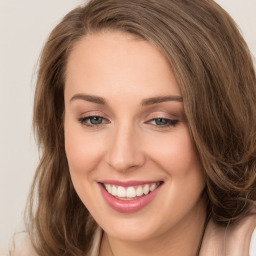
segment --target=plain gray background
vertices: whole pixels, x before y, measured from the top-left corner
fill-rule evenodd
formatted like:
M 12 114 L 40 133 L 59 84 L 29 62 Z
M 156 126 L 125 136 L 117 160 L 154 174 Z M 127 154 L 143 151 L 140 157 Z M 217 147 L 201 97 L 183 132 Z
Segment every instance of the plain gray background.
M 82 0 L 0 0 L 0 255 L 2 250 L 6 250 L 11 236 L 15 231 L 22 229 L 22 219 L 25 204 L 31 182 L 38 160 L 38 156 L 31 127 L 32 119 L 33 96 L 36 77 L 37 63 L 42 46 L 51 30 L 69 10 L 85 2 Z M 229 12 L 238 24 L 250 48 L 253 55 L 256 56 L 256 0 L 216 0 L 220 5 Z

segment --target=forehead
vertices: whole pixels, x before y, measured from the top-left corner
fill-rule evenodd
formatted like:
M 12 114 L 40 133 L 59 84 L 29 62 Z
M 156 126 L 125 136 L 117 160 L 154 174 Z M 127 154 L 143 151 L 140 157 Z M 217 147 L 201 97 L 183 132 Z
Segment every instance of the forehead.
M 180 95 L 180 90 L 170 66 L 167 60 L 154 45 L 147 41 L 136 38 L 131 34 L 115 31 L 105 31 L 98 33 L 84 36 L 80 41 L 76 43 L 68 58 L 66 73 L 66 93 L 74 93 L 78 91 L 90 93 L 104 94 L 108 91 L 119 93 L 123 92 L 128 93 L 134 90 L 136 91 L 144 90 L 145 98 L 148 92 L 150 98 L 154 94 L 160 94 L 157 92 L 161 89 L 163 94 L 170 94 L 170 88 L 172 88 L 171 94 L 176 95 Z

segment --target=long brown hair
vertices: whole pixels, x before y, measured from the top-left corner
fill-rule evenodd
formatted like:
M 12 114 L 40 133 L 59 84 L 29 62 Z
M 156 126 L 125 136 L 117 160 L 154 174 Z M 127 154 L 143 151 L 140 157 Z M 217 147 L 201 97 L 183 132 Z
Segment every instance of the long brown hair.
M 65 16 L 52 32 L 46 43 L 41 56 L 34 105 L 34 126 L 41 152 L 41 159 L 36 172 L 27 207 L 28 227 L 31 239 L 39 255 L 84 255 L 90 248 L 96 224 L 90 214 L 77 195 L 72 184 L 64 148 L 64 133 L 63 129 L 65 72 L 68 56 L 75 44 L 84 36 L 104 30 L 117 30 L 130 33 L 155 45 L 168 60 L 181 89 L 184 102 L 184 107 L 191 135 L 195 143 L 206 177 L 206 190 L 209 200 L 209 209 L 215 221 L 224 225 L 228 223 L 238 221 L 250 212 L 250 203 L 256 199 L 256 78 L 250 53 L 232 18 L 212 0 L 92 0 L 86 6 L 75 9 Z

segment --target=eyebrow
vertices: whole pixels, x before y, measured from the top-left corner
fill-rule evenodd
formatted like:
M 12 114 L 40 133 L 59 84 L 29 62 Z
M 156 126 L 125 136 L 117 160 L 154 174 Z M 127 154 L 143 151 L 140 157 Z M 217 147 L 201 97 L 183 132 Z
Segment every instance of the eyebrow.
M 142 106 L 146 106 L 150 105 L 157 104 L 164 102 L 171 101 L 183 102 L 183 98 L 180 96 L 162 96 L 158 97 L 154 97 L 146 99 L 145 98 L 142 102 Z
M 101 97 L 91 95 L 79 94 L 75 94 L 70 100 L 70 102 L 74 100 L 78 100 L 78 99 L 94 103 L 102 105 L 105 105 L 106 103 L 106 101 Z
M 164 102 L 171 101 L 183 102 L 183 98 L 180 96 L 161 96 L 157 97 L 153 97 L 145 99 L 143 99 L 141 104 L 142 106 L 146 106 L 150 105 L 157 104 Z M 70 102 L 76 100 L 82 100 L 98 104 L 102 105 L 106 105 L 106 102 L 102 97 L 90 95 L 80 94 L 75 94 L 70 100 Z

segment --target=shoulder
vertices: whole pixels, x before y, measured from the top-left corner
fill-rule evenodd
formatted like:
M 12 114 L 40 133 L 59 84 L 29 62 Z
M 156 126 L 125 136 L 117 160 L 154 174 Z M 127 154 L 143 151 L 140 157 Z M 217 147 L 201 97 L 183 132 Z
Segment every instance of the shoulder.
M 208 223 L 205 234 L 200 255 L 201 256 L 209 255 L 210 256 L 249 256 L 250 246 L 252 249 L 252 241 L 253 233 L 255 233 L 256 225 L 256 214 L 252 214 L 244 218 L 239 222 L 235 224 L 225 227 L 221 226 L 217 224 L 212 220 Z
M 10 250 L 10 256 L 29 256 L 27 255 L 34 256 L 38 256 L 33 247 L 31 241 L 27 232 L 19 232 L 14 235 Z
M 236 256 L 245 255 L 245 256 L 249 255 L 250 247 L 252 244 L 252 239 L 256 226 L 256 214 L 254 214 L 246 217 L 238 223 L 233 226 L 230 226 L 226 231 L 226 236 L 227 242 L 226 249 L 227 255 L 232 255 Z M 236 253 L 236 251 L 238 252 L 240 253 Z

